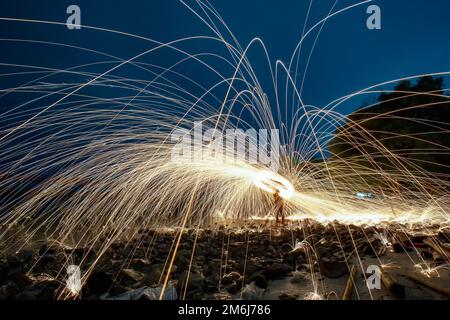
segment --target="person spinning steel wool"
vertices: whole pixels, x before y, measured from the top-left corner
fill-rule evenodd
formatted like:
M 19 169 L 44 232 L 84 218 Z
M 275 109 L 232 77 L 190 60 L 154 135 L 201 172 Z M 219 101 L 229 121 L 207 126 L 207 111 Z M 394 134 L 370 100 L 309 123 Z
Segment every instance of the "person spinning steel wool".
M 281 222 L 283 226 L 285 222 L 284 215 L 284 201 L 282 197 L 281 198 L 280 193 L 278 189 L 275 189 L 274 192 L 275 211 L 276 217 L 276 224 L 278 224 L 279 218 L 280 216 L 281 218 Z

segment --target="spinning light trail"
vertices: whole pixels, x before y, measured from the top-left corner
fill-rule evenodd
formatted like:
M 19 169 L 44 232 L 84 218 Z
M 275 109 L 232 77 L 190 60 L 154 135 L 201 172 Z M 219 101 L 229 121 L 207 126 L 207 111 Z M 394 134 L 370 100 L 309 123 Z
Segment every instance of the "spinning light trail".
M 215 36 L 195 36 L 166 43 L 103 28 L 83 26 L 83 30 L 111 33 L 117 36 L 133 37 L 154 47 L 129 59 L 123 59 L 96 50 L 48 41 L 39 44 L 74 51 L 78 54 L 89 52 L 107 60 L 86 63 L 66 69 L 2 63 L 9 71 L 0 75 L 9 78 L 24 76 L 31 80 L 16 86 L 2 89 L 0 99 L 15 96 L 24 97 L 19 104 L 0 114 L 1 199 L 0 234 L 3 250 L 26 247 L 40 236 L 72 247 L 95 248 L 96 262 L 85 266 L 86 256 L 81 263 L 84 282 L 113 243 L 130 241 L 139 235 L 139 230 L 173 228 L 181 233 L 185 228 L 214 227 L 222 221 L 238 221 L 243 228 L 248 221 L 268 218 L 273 199 L 271 194 L 275 188 L 286 201 L 287 218 L 292 221 L 312 218 L 325 223 L 336 221 L 348 224 L 374 225 L 384 223 L 419 224 L 425 229 L 434 224 L 449 225 L 449 177 L 430 174 L 402 155 L 388 149 L 359 123 L 336 111 L 339 106 L 354 97 L 381 92 L 380 86 L 424 75 L 389 81 L 352 93 L 321 107 L 304 104 L 292 74 L 298 74 L 299 46 L 306 37 L 333 17 L 357 6 L 353 5 L 330 14 L 305 32 L 287 66 L 278 60 L 274 65 L 261 39 L 255 39 L 243 49 L 213 7 L 201 1 L 201 7 L 217 19 L 207 15 L 186 4 L 210 29 Z M 170 139 L 173 132 L 182 128 L 193 134 L 192 123 L 199 122 L 224 134 L 228 129 L 280 129 L 282 150 L 279 171 L 238 160 L 219 161 L 206 152 L 200 158 L 174 162 L 172 154 L 175 143 Z M 348 159 L 341 154 L 327 155 L 327 149 L 336 129 L 345 123 L 365 137 L 365 141 L 357 140 L 349 130 L 339 134 L 352 148 L 360 151 L 360 157 Z M 267 61 L 266 73 L 272 80 L 272 88 L 263 87 L 247 55 L 249 49 L 260 50 Z M 152 54 L 165 50 L 176 53 L 177 57 L 169 67 L 149 63 Z M 209 87 L 182 71 L 185 65 L 196 66 L 196 70 L 210 75 L 214 82 Z M 211 46 L 211 52 L 188 52 L 182 45 L 201 40 Z M 411 119 L 429 127 L 430 132 L 449 134 L 443 122 Z M 2 23 L 43 24 L 57 28 L 63 25 L 56 22 L 1 18 Z M 1 39 L 2 43 L 36 45 L 37 41 L 24 39 Z M 412 150 L 410 154 L 428 152 L 449 153 L 443 146 L 436 146 L 431 150 Z M 126 68 L 138 70 L 141 77 L 129 78 L 124 76 Z M 361 191 L 374 193 L 374 199 L 360 199 L 354 195 Z M 396 112 L 371 118 L 397 118 Z M 317 285 L 309 298 L 320 297 Z M 431 92 L 422 94 L 443 97 L 444 93 Z M 436 108 L 440 105 L 419 105 L 415 107 Z M 449 71 L 429 75 L 447 75 Z M 420 135 L 407 138 L 421 140 Z M 60 80 L 62 75 L 71 82 Z
M 293 187 L 289 181 L 277 174 L 273 172 L 269 171 L 260 171 L 256 176 L 254 180 L 255 185 L 264 190 L 268 192 L 272 192 L 275 190 L 279 190 L 280 196 L 286 199 L 291 199 L 295 191 Z

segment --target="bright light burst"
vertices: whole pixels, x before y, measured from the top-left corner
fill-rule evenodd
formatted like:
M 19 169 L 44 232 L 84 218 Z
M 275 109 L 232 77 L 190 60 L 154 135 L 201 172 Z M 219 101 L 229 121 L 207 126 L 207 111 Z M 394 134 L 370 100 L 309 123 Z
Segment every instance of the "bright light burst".
M 267 192 L 273 193 L 276 189 L 280 192 L 280 196 L 286 199 L 291 199 L 295 191 L 293 186 L 288 180 L 277 174 L 271 171 L 264 170 L 257 173 L 254 179 L 255 185 Z
M 3 96 L 31 93 L 35 96 L 2 114 L 0 146 L 3 198 L 1 204 L 2 243 L 24 245 L 38 235 L 74 246 L 95 246 L 100 257 L 116 241 L 135 238 L 142 229 L 213 225 L 219 221 L 245 221 L 252 218 L 267 218 L 271 213 L 274 188 L 285 199 L 287 218 L 293 220 L 312 218 L 324 223 L 337 221 L 349 224 L 379 224 L 385 222 L 428 225 L 449 222 L 448 177 L 433 175 L 413 165 L 392 150 L 388 150 L 358 123 L 351 121 L 337 111 L 338 107 L 351 98 L 375 92 L 383 85 L 395 83 L 402 79 L 395 79 L 345 96 L 321 107 L 308 105 L 303 102 L 297 77 L 299 50 L 305 37 L 335 15 L 326 17 L 304 34 L 289 63 L 278 61 L 273 65 L 261 40 L 255 38 L 244 48 L 237 42 L 222 19 L 208 23 L 215 37 L 196 36 L 165 43 L 139 37 L 153 46 L 151 50 L 125 61 L 104 52 L 91 51 L 107 60 L 98 64 L 114 65 L 104 73 L 89 69 L 89 63 L 66 70 L 44 68 L 37 66 L 16 66 L 15 72 L 2 74 L 11 77 L 27 73 L 32 81 L 2 91 Z M 187 162 L 173 161 L 172 154 L 175 142 L 170 139 L 172 133 L 181 128 L 192 131 L 192 124 L 199 121 L 221 133 L 229 129 L 246 129 L 254 126 L 265 129 L 280 128 L 282 149 L 279 172 L 237 160 L 220 161 L 209 155 Z M 360 159 L 347 159 L 339 154 L 327 155 L 327 147 L 336 128 L 346 122 L 367 136 L 368 141 L 357 141 L 350 135 L 341 134 L 354 148 L 362 150 L 362 156 L 368 165 L 362 166 Z M 270 88 L 263 87 L 247 55 L 247 50 L 260 45 L 267 60 L 267 73 L 273 81 Z M 168 67 L 149 64 L 143 60 L 159 50 L 172 50 L 183 56 Z M 210 87 L 205 87 L 189 74 L 183 74 L 179 65 L 193 64 L 216 80 Z M 191 41 L 204 41 L 219 46 L 209 52 L 187 52 L 182 45 Z M 150 78 L 126 78 L 114 70 L 128 67 L 138 69 Z M 113 97 L 82 89 L 88 88 L 111 89 L 124 94 Z M 360 199 L 354 195 L 362 190 L 377 195 L 372 199 Z M 72 78 L 72 83 L 58 83 L 59 73 Z M 116 34 L 116 31 L 83 26 L 87 29 Z M 322 298 L 317 292 L 306 295 L 309 300 Z M 68 44 L 46 42 L 48 46 L 62 47 Z M 429 122 L 430 130 L 439 130 L 439 124 Z M 90 49 L 68 46 L 79 53 Z M 389 169 L 381 168 L 377 163 L 383 159 Z M 364 153 L 367 144 L 376 152 Z M 16 40 L 31 45 L 35 42 L 21 39 Z M 343 14 L 355 4 L 338 12 Z M 224 60 L 229 69 L 221 68 Z

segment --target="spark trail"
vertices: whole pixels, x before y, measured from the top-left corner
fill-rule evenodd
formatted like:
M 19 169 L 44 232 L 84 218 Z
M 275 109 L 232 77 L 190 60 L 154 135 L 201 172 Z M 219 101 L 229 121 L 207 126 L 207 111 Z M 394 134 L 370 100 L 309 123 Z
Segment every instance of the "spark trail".
M 422 225 L 424 229 L 433 224 L 447 225 L 449 221 L 448 177 L 432 175 L 393 150 L 389 150 L 357 121 L 353 121 L 337 111 L 341 104 L 354 97 L 379 92 L 382 85 L 418 78 L 423 75 L 389 81 L 344 96 L 323 107 L 305 105 L 299 92 L 296 76 L 300 54 L 297 50 L 308 35 L 338 14 L 342 14 L 358 5 L 330 12 L 325 18 L 303 33 L 290 64 L 273 63 L 262 41 L 256 37 L 243 49 L 213 6 L 199 1 L 199 8 L 183 3 L 213 32 L 214 36 L 194 36 L 166 43 L 109 29 L 87 26 L 82 29 L 136 39 L 154 47 L 126 60 L 103 52 L 58 42 L 40 41 L 40 44 L 82 54 L 88 52 L 106 60 L 91 62 L 65 69 L 1 63 L 3 78 L 21 79 L 25 76 L 28 80 L 16 86 L 1 89 L 0 99 L 22 96 L 21 102 L 0 114 L 1 195 L 0 210 L 2 249 L 26 247 L 41 235 L 59 244 L 96 249 L 96 263 L 84 266 L 83 282 L 113 244 L 137 238 L 141 230 L 147 229 L 216 227 L 224 221 L 241 222 L 271 218 L 272 188 L 278 189 L 286 202 L 287 218 L 293 221 L 310 218 L 326 223 L 337 221 L 349 224 L 375 225 L 385 222 Z M 191 134 L 196 121 L 221 133 L 236 129 L 280 129 L 282 149 L 278 173 L 263 165 L 254 165 L 237 159 L 219 160 L 209 153 L 209 145 L 202 143 L 203 157 L 184 162 L 173 160 L 172 154 L 175 142 L 170 139 L 173 132 L 183 128 Z M 327 155 L 330 142 L 337 128 L 345 123 L 367 139 L 360 141 L 349 131 L 340 132 L 340 137 L 361 153 L 359 157 L 350 159 L 338 154 Z M 147 63 L 156 52 L 176 52 L 176 59 L 168 66 Z M 0 18 L 1 23 L 65 27 L 58 22 Z M 248 50 L 260 50 L 267 63 L 266 70 L 256 70 L 247 56 Z M 215 80 L 207 86 L 188 73 L 183 74 L 184 66 L 194 66 Z M 190 52 L 183 46 L 196 41 L 208 42 L 210 52 Z M 449 133 L 444 125 L 423 119 L 431 132 Z M 30 46 L 36 45 L 36 39 L 0 39 L 9 45 L 19 43 Z M 272 78 L 272 88 L 263 87 L 257 78 L 260 71 Z M 362 190 L 375 193 L 374 199 L 360 199 L 354 195 Z M 140 78 L 125 78 L 126 70 L 139 70 Z M 449 153 L 447 148 L 436 146 L 431 152 Z M 445 93 L 429 92 L 424 94 L 445 98 Z M 395 119 L 396 113 L 372 116 Z M 307 298 L 321 297 L 316 291 Z M 175 254 L 181 237 L 181 232 L 174 249 Z M 446 76 L 449 72 L 428 74 Z M 423 139 L 411 135 L 410 139 Z

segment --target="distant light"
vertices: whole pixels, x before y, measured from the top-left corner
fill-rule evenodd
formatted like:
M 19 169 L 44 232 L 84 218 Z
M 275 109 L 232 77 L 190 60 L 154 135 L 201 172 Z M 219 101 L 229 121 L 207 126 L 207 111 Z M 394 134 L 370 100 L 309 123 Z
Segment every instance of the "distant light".
M 373 194 L 370 192 L 366 193 L 362 192 L 358 192 L 356 193 L 356 197 L 357 197 L 361 199 L 371 199 L 373 198 Z

